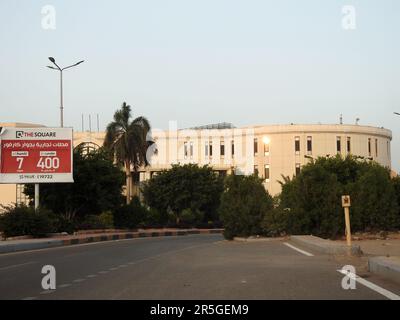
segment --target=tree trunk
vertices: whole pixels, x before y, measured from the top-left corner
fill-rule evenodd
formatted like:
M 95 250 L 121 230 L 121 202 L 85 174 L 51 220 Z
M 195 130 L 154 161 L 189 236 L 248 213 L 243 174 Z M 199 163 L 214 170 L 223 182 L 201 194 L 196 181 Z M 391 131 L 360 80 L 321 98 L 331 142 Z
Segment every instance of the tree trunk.
M 126 203 L 129 204 L 130 204 L 131 200 L 131 174 L 129 161 L 125 163 L 126 179 Z

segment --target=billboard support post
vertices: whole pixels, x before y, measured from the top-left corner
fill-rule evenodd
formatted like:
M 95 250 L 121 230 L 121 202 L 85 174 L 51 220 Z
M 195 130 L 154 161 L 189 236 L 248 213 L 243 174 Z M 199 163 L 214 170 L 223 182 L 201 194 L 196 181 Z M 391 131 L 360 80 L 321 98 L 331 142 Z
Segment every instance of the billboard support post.
M 35 212 L 39 207 L 39 184 L 37 183 L 35 185 L 35 189 L 34 202 Z

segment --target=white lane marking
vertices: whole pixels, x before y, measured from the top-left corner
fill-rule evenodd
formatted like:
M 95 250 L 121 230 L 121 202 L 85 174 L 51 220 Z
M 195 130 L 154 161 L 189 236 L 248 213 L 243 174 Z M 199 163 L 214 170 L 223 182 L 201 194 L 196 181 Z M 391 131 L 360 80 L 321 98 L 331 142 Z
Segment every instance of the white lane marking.
M 124 268 L 128 266 L 129 265 L 123 264 L 118 266 L 120 267 L 118 268 Z
M 283 244 L 291 248 L 296 251 L 301 253 L 307 256 L 314 256 L 314 255 L 306 251 L 300 249 L 286 242 Z
M 400 296 L 397 295 L 364 279 L 351 272 L 347 272 L 346 270 L 336 270 L 340 273 L 347 276 L 352 279 L 372 290 L 382 295 L 391 300 L 400 300 Z
M 98 275 L 90 274 L 92 275 L 87 275 L 87 278 L 94 278 Z
M 87 280 L 85 279 L 76 279 L 72 281 L 75 283 L 79 283 Z
M 59 285 L 58 288 L 64 288 L 69 287 L 72 285 L 70 284 L 61 284 L 63 285 Z
M 113 267 L 109 268 L 110 271 L 114 271 L 118 269 L 118 267 Z
M 22 300 L 34 300 L 38 298 L 36 297 L 28 297 L 21 299 Z
M 100 271 L 97 273 L 102 274 L 106 274 L 110 272 L 108 271 Z
M 25 263 L 12 265 L 0 268 L 0 271 L 9 269 L 18 267 L 32 264 L 36 263 L 38 262 L 32 261 L 31 262 L 27 262 Z
M 40 292 L 41 295 L 50 294 L 55 292 L 55 290 L 48 290 Z

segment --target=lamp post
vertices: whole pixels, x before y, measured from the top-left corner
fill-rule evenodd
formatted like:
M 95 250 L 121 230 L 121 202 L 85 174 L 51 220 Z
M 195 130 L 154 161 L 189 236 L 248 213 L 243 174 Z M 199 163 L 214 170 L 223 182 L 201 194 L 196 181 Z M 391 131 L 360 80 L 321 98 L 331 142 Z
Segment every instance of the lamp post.
M 46 66 L 49 68 L 58 71 L 60 71 L 60 125 L 62 128 L 64 124 L 63 113 L 63 108 L 64 110 L 63 103 L 63 71 L 70 68 L 77 66 L 85 61 L 83 60 L 78 62 L 72 65 L 62 68 L 56 63 L 55 58 L 51 57 L 49 57 L 49 60 L 57 67 L 50 66 Z

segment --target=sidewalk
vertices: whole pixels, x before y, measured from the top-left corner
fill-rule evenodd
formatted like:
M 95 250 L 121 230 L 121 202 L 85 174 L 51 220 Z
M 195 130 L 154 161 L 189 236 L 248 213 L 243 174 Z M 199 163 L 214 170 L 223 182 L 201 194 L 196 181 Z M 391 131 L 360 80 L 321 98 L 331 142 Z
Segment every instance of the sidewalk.
M 367 239 L 353 240 L 352 243 L 359 246 L 364 254 L 368 257 L 368 269 L 370 272 L 378 274 L 382 276 L 400 283 L 400 238 L 398 234 L 389 234 L 386 239 Z M 344 244 L 344 241 L 336 241 Z
M 33 250 L 56 247 L 98 242 L 118 240 L 138 238 L 151 237 L 174 236 L 181 236 L 197 234 L 211 234 L 222 233 L 223 229 L 154 229 L 140 230 L 136 231 L 128 232 L 109 232 L 95 233 L 91 232 L 87 234 L 83 234 L 59 236 L 49 238 L 37 239 L 10 240 L 0 241 L 0 253 L 6 253 L 22 251 Z

